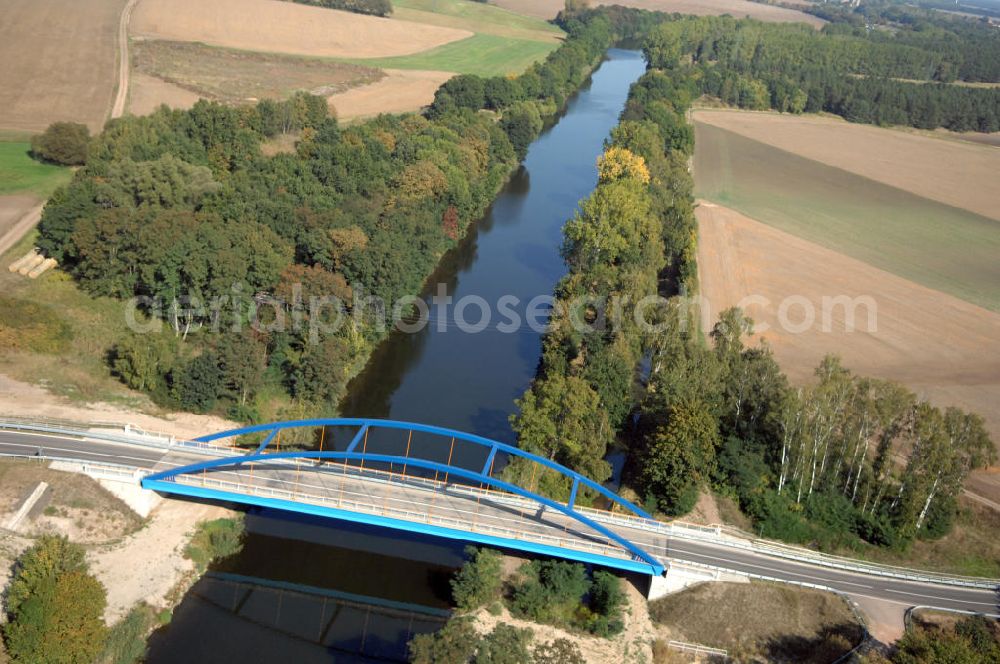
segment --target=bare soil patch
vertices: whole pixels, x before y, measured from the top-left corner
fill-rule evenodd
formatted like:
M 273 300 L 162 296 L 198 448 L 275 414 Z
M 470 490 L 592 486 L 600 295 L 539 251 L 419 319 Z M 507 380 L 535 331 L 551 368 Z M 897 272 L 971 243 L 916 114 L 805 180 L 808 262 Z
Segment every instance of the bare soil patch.
M 794 383 L 807 383 L 824 354 L 838 353 L 848 368 L 859 374 L 894 379 L 938 405 L 954 405 L 982 415 L 995 442 L 1000 440 L 1000 415 L 995 407 L 1000 401 L 1000 314 L 917 284 L 759 222 L 724 207 L 703 203 L 697 209 L 700 236 L 698 259 L 701 289 L 711 308 L 703 313 L 703 325 L 709 330 L 721 310 L 741 303 L 758 325 L 759 336 L 773 347 L 777 360 Z M 845 307 L 828 308 L 827 331 L 823 331 L 823 297 L 871 298 L 876 306 L 875 326 L 871 330 L 865 307 L 858 308 L 854 332 L 849 331 Z M 782 328 L 778 318 L 782 301 L 796 295 L 802 302 L 786 309 L 784 317 L 795 325 L 804 322 L 805 301 L 816 311 L 815 323 L 798 334 Z M 752 304 L 744 298 L 755 295 L 765 299 Z
M 140 72 L 205 98 L 226 103 L 253 103 L 260 99 L 285 99 L 301 89 L 317 95 L 330 95 L 380 80 L 384 75 L 379 69 L 322 59 L 212 47 L 197 43 L 153 40 L 138 40 L 133 43 L 133 66 Z
M 18 531 L 30 536 L 37 536 L 48 533 L 65 535 L 75 542 L 86 544 L 116 540 L 140 527 L 141 519 L 122 502 L 104 489 L 93 479 L 85 475 L 52 470 L 39 462 L 9 459 L 0 459 L 0 524 L 4 524 L 40 482 L 45 482 L 50 486 L 39 503 L 40 513 L 33 509 Z
M 130 113 L 134 115 L 148 115 L 164 104 L 174 109 L 185 110 L 190 108 L 202 97 L 198 94 L 156 77 L 133 71 L 130 77 L 130 85 L 128 107 Z
M 650 10 L 699 15 L 715 15 L 730 14 L 737 18 L 749 17 L 768 22 L 803 22 L 818 28 L 825 23 L 822 19 L 796 10 L 742 0 L 610 0 L 592 3 L 596 5 L 620 5 Z M 565 5 L 564 0 L 491 0 L 492 4 L 515 12 L 547 19 L 554 18 Z
M 705 583 L 649 603 L 650 616 L 657 627 L 669 630 L 669 638 L 727 649 L 734 661 L 755 661 L 754 657 L 763 657 L 770 662 L 820 663 L 827 664 L 851 649 L 861 640 L 863 632 L 846 602 L 834 594 L 767 583 L 753 582 L 749 584 L 731 583 Z
M 385 69 L 386 77 L 374 83 L 355 88 L 330 96 L 327 101 L 335 109 L 338 119 L 349 119 L 373 116 L 383 113 L 401 113 L 419 110 L 432 102 L 437 89 L 455 74 L 449 72 L 433 71 Z
M 150 432 L 161 432 L 188 439 L 214 432 L 237 428 L 238 424 L 215 416 L 186 413 L 172 413 L 156 416 L 102 402 L 76 403 L 52 394 L 41 387 L 16 380 L 0 373 L 0 413 L 10 416 L 28 418 L 34 417 L 67 420 L 80 423 L 97 422 L 118 422 L 122 425 L 131 424 Z
M 202 42 L 211 45 L 248 50 L 314 56 L 363 58 L 408 55 L 472 36 L 470 31 L 369 16 L 276 0 L 142 0 L 134 12 L 130 27 L 132 35 L 155 39 Z
M 996 175 L 1000 170 L 1000 150 L 963 141 L 943 140 L 928 134 L 920 134 L 846 122 L 842 119 L 815 115 L 794 115 L 726 110 L 698 110 L 692 115 L 696 121 L 722 128 L 797 155 L 839 168 L 918 195 L 995 219 L 1000 219 L 1000 189 L 996 182 Z
M 180 586 L 195 579 L 196 569 L 194 563 L 184 556 L 184 550 L 198 522 L 233 515 L 231 511 L 218 506 L 174 500 L 167 500 L 160 504 L 151 515 L 146 526 L 115 545 L 95 549 L 88 553 L 91 570 L 108 590 L 108 604 L 105 611 L 105 620 L 110 624 L 120 619 L 138 602 L 143 601 L 157 608 L 167 607 Z
M 76 0 L 69 2 L 54 0 L 4 0 L 0 30 L 0 87 L 5 93 L 0 109 L 0 127 L 34 131 L 42 130 L 54 121 L 67 120 L 85 123 L 95 132 L 103 126 L 113 99 L 117 77 L 117 35 L 120 15 L 126 0 Z

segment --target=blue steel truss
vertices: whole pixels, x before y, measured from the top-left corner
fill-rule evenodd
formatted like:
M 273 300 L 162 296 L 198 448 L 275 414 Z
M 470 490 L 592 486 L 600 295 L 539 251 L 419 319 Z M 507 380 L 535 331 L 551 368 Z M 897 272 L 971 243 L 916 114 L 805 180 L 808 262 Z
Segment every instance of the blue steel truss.
M 195 439 L 200 442 L 211 442 L 243 435 L 266 432 L 265 437 L 255 452 L 242 456 L 220 458 L 171 469 L 147 476 L 141 481 L 144 488 L 169 493 L 249 504 L 421 532 L 449 538 L 467 540 L 658 575 L 665 571 L 662 563 L 642 548 L 577 510 L 575 503 L 579 487 L 583 485 L 643 519 L 653 519 L 644 510 L 590 479 L 553 461 L 497 441 L 452 429 L 408 422 L 359 418 L 301 420 L 257 425 L 208 435 Z M 184 484 L 174 481 L 175 477 L 276 459 L 310 459 L 402 464 L 451 475 L 493 487 L 526 498 L 564 514 L 615 542 L 632 555 L 632 560 L 627 560 L 517 539 L 503 538 L 467 531 L 326 507 Z M 357 450 L 359 443 L 370 430 L 391 429 L 425 433 L 478 445 L 489 451 L 481 472 L 410 456 L 380 454 Z M 571 494 L 568 503 L 562 504 L 520 486 L 492 477 L 490 473 L 498 452 L 532 461 L 557 472 L 571 480 Z M 344 452 L 300 451 L 265 453 L 281 430 L 294 428 L 349 427 L 360 427 Z

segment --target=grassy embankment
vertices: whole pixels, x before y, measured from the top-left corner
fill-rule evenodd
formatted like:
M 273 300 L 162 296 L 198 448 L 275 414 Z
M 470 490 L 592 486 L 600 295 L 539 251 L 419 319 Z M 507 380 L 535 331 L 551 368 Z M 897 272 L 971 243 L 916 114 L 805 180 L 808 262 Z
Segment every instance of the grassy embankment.
M 655 626 L 669 633 L 665 638 L 694 642 L 727 650 L 734 661 L 790 661 L 823 664 L 833 661 L 851 649 L 862 639 L 863 631 L 846 602 L 833 594 L 766 583 L 753 582 L 749 584 L 716 583 L 699 585 L 649 603 L 650 616 Z
M 935 290 L 939 290 L 994 311 L 1000 311 L 1000 282 L 997 278 L 996 256 L 1000 254 L 1000 235 L 996 221 L 897 189 L 849 172 L 819 163 L 711 125 L 697 124 L 696 160 L 700 166 L 695 195 L 741 212 L 747 216 Z

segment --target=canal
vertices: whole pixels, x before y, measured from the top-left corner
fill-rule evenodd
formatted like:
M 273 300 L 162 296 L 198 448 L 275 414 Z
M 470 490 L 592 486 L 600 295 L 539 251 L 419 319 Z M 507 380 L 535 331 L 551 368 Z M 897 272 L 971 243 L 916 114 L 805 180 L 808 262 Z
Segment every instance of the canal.
M 535 372 L 541 349 L 540 329 L 527 321 L 532 298 L 549 295 L 566 270 L 560 254 L 561 227 L 596 183 L 596 160 L 625 103 L 630 85 L 645 71 L 645 63 L 638 51 L 612 49 L 584 87 L 570 100 L 563 115 L 533 143 L 524 162 L 485 215 L 457 248 L 446 255 L 425 289 L 429 323 L 417 333 L 394 332 L 376 350 L 365 369 L 351 384 L 340 410 L 342 415 L 400 419 L 450 427 L 513 443 L 508 417 Z M 371 528 L 265 512 L 247 514 L 247 535 L 243 552 L 218 564 L 189 591 L 175 611 L 171 624 L 152 635 L 147 661 L 153 664 L 237 661 L 295 663 L 404 661 L 408 637 L 440 627 L 448 608 L 448 576 L 462 560 L 462 545 Z M 458 302 L 470 302 L 463 312 L 455 309 Z M 483 307 L 491 312 L 489 321 L 482 320 Z

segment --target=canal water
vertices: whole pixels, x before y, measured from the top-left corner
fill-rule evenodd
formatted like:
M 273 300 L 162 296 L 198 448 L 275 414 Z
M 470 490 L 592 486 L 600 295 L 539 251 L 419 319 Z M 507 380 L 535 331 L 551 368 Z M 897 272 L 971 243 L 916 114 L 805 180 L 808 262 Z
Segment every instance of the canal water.
M 398 419 L 450 427 L 513 443 L 508 417 L 536 371 L 542 334 L 526 320 L 531 299 L 549 295 L 566 270 L 560 255 L 561 227 L 596 184 L 596 160 L 626 101 L 629 87 L 646 69 L 638 51 L 612 49 L 590 80 L 569 102 L 563 115 L 532 144 L 525 161 L 481 221 L 473 226 L 461 245 L 445 256 L 423 295 L 429 311 L 429 323 L 420 333 L 393 333 L 374 353 L 365 370 L 352 382 L 341 408 L 341 415 Z M 241 661 L 287 663 L 406 661 L 406 642 L 412 634 L 434 630 L 442 624 L 448 608 L 448 576 L 462 561 L 462 545 L 414 535 L 264 511 L 249 512 L 244 551 L 218 564 L 192 588 L 175 611 L 171 624 L 153 634 L 147 661 L 153 664 Z M 481 453 L 455 449 L 455 463 L 481 463 Z M 454 305 L 472 295 L 483 299 L 458 312 Z M 482 309 L 490 310 L 490 320 L 483 325 Z M 450 305 L 432 297 L 451 297 Z

